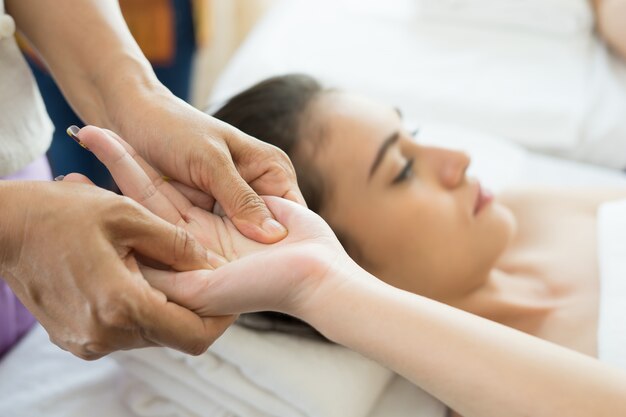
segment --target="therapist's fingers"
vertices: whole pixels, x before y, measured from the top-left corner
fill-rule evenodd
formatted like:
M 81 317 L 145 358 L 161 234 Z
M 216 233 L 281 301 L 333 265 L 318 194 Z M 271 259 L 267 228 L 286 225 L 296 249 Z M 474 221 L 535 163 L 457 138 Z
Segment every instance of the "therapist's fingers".
M 287 229 L 276 220 L 264 202 L 240 175 L 229 154 L 216 153 L 210 161 L 206 161 L 205 166 L 209 167 L 209 174 L 210 182 L 208 187 L 227 215 L 235 225 L 244 235 L 262 243 L 274 243 L 284 238 L 287 234 Z
M 170 200 L 179 211 L 183 214 L 194 205 L 197 205 L 187 197 L 186 194 L 181 192 L 171 184 L 171 180 L 161 174 L 145 161 L 136 151 L 133 147 L 116 133 L 107 129 L 101 129 L 105 132 L 112 138 L 121 144 L 128 153 L 139 166 L 143 169 L 146 174 L 152 181 L 160 192 Z
M 198 207 L 207 211 L 212 212 L 214 208 L 215 204 L 215 199 L 209 194 L 194 188 L 188 186 L 175 180 L 167 179 L 168 183 L 189 200 L 193 206 Z
M 121 143 L 114 139 L 103 130 L 93 126 L 87 126 L 80 130 L 77 135 L 82 143 L 89 148 L 108 169 L 123 194 L 133 199 L 160 217 L 171 223 L 176 224 L 182 221 L 182 216 L 178 208 L 161 191 L 159 186 L 164 182 L 158 177 L 159 182 L 155 183 Z
M 112 220 L 106 223 L 106 232 L 128 248 L 132 248 L 140 254 L 177 270 L 192 270 L 210 267 L 207 250 L 183 228 L 172 224 L 158 217 L 136 203 L 126 199 L 133 204 L 121 204 L 117 212 L 112 215 Z
M 235 316 L 201 317 L 184 307 L 158 296 L 155 292 L 149 292 L 141 308 L 138 323 L 146 340 L 157 344 L 170 347 L 191 354 L 197 355 L 203 353 L 235 320 Z

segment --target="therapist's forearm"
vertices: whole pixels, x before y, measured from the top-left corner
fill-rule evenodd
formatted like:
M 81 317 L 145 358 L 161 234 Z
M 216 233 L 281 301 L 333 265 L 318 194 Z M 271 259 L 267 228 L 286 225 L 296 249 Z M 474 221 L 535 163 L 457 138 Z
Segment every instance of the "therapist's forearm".
M 0 217 L 0 277 L 9 278 L 9 270 L 19 256 L 19 252 L 22 226 L 16 215 L 16 210 L 27 210 L 24 208 L 18 209 L 14 202 L 24 196 L 28 191 L 24 182 L 8 181 L 0 181 L 0 213 L 3 213 Z
M 143 105 L 155 102 L 160 96 L 167 101 L 174 98 L 158 81 L 149 63 L 132 37 L 121 14 L 117 1 L 111 0 L 6 0 L 7 11 L 15 18 L 18 27 L 40 53 L 59 86 L 74 109 L 86 123 L 100 125 L 126 134 L 134 114 L 139 115 Z
M 364 271 L 343 281 L 349 284 L 317 292 L 318 305 L 312 304 L 299 316 L 314 326 L 330 339 L 355 350 L 393 369 L 441 400 L 465 417 L 542 416 L 594 417 L 626 415 L 626 376 L 592 358 L 437 302 L 405 292 L 373 280 Z

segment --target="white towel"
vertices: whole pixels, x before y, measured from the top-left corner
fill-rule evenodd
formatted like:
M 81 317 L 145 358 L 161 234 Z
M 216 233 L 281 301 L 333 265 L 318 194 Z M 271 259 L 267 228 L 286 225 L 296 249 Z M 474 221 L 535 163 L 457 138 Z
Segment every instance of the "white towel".
M 598 249 L 601 291 L 598 336 L 598 355 L 601 360 L 626 370 L 626 327 L 624 323 L 626 315 L 626 199 L 603 204 L 598 211 Z
M 129 375 L 144 384 L 129 383 L 126 388 L 128 405 L 139 415 L 148 416 L 166 415 L 162 406 L 167 406 L 173 415 L 224 417 L 228 416 L 335 417 L 365 417 L 370 413 L 383 391 L 392 379 L 393 373 L 378 364 L 342 347 L 324 342 L 298 338 L 276 333 L 260 333 L 233 325 L 205 354 L 195 357 L 167 349 L 152 348 L 120 353 L 115 356 Z
M 567 35 L 591 33 L 593 29 L 594 17 L 587 0 L 418 0 L 420 13 L 423 18 L 456 24 L 464 24 L 485 27 L 485 26 L 529 31 L 536 33 Z

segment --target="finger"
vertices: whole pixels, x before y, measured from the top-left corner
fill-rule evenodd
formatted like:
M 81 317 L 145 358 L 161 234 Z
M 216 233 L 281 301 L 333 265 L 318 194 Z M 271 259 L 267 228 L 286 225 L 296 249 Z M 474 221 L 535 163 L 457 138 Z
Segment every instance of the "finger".
M 82 183 L 84 184 L 91 185 L 95 185 L 89 178 L 84 175 L 77 173 L 71 173 L 69 174 L 64 176 L 62 180 L 64 182 Z
M 191 270 L 209 268 L 210 266 L 206 249 L 191 236 L 187 231 L 160 218 L 140 206 L 136 206 L 107 226 L 115 235 L 123 237 L 124 243 L 129 247 L 134 249 L 141 254 L 154 260 L 178 270 Z
M 185 212 L 194 205 L 187 197 L 173 186 L 171 180 L 166 180 L 164 176 L 156 170 L 150 165 L 136 152 L 134 148 L 114 132 L 107 129 L 103 129 L 107 134 L 121 144 L 135 161 L 144 171 L 161 193 L 167 197 L 184 217 Z M 204 194 L 200 190 L 199 193 Z
M 187 308 L 167 300 L 159 291 L 153 289 L 147 291 L 145 300 L 141 305 L 137 322 L 146 341 L 176 349 L 191 354 L 197 355 L 203 353 L 235 320 L 235 316 L 201 317 Z
M 294 167 L 290 159 L 286 153 L 275 146 L 261 142 L 257 139 L 239 132 L 244 136 L 236 135 L 231 140 L 235 144 L 234 149 L 247 149 L 257 143 L 255 152 L 245 152 L 236 155 L 241 175 L 259 195 L 268 195 L 277 196 L 291 200 L 306 207 L 306 203 L 299 188 Z
M 300 190 L 298 188 L 296 189 L 292 189 L 286 192 L 283 196 L 283 198 L 287 199 L 301 205 L 305 207 L 309 207 L 308 206 Z
M 292 285 L 283 285 L 276 281 L 276 256 L 268 253 L 259 253 L 252 257 L 243 257 L 234 262 L 229 263 L 215 270 L 192 271 L 179 273 L 155 270 L 151 273 L 144 274 L 150 285 L 164 293 L 168 299 L 178 304 L 186 306 L 202 316 L 217 316 L 269 310 L 281 311 L 281 302 L 287 299 Z M 297 262 L 297 257 L 287 262 Z M 295 265 L 286 267 L 293 270 Z
M 207 290 L 206 286 L 210 272 L 209 270 L 200 270 L 184 272 L 169 271 L 156 269 L 146 266 L 141 266 L 141 271 L 144 277 L 152 287 L 164 293 L 168 300 L 185 307 L 193 311 L 198 313 L 202 312 L 204 308 L 202 294 Z
M 287 233 L 285 227 L 275 220 L 263 201 L 244 180 L 239 174 L 229 156 L 223 155 L 219 157 L 214 157 L 210 164 L 207 160 L 206 166 L 210 167 L 210 183 L 208 188 L 212 191 L 215 198 L 220 204 L 239 231 L 247 237 L 262 243 L 274 243 L 284 238 Z
M 210 212 L 213 211 L 215 200 L 212 196 L 205 192 L 188 186 L 184 184 L 174 180 L 169 180 L 168 183 L 180 193 L 194 206 L 201 208 Z
M 297 187 L 293 187 L 293 184 L 285 178 L 271 178 L 276 176 L 267 175 L 251 182 L 250 185 L 259 195 L 268 195 L 281 197 L 287 199 L 303 206 L 307 207 L 306 202 L 299 188 Z
M 138 323 L 142 328 L 146 340 L 191 354 L 198 355 L 204 352 L 235 320 L 234 316 L 201 317 L 189 310 L 172 302 L 167 301 L 163 304 L 159 303 L 153 303 L 146 306 L 142 315 L 144 319 Z
M 105 133 L 102 129 L 92 126 L 86 126 L 78 132 L 81 142 L 86 145 L 107 168 L 110 172 L 123 194 L 133 199 L 151 211 L 167 221 L 175 224 L 182 221 L 181 213 L 160 191 L 154 183 L 120 143 Z

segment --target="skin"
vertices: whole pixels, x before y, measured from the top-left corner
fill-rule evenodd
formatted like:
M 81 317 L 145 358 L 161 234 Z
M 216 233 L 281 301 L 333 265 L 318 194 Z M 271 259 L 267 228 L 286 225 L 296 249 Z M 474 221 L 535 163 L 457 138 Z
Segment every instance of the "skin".
M 470 158 L 459 151 L 422 145 L 405 130 L 398 112 L 383 104 L 350 93 L 333 92 L 321 94 L 308 109 L 312 125 L 324 132 L 313 158 L 313 165 L 329 188 L 321 215 L 346 241 L 348 253 L 367 271 L 395 287 L 431 298 L 590 355 L 597 355 L 598 278 L 595 233 L 596 210 L 601 202 L 625 196 L 623 191 L 571 190 L 516 190 L 502 194 L 476 212 L 479 185 L 477 180 L 466 176 Z M 398 138 L 387 149 L 373 174 L 372 167 L 386 141 L 397 132 Z
M 331 340 L 340 343 L 388 366 L 467 417 L 567 415 L 577 417 L 623 415 L 626 411 L 626 374 L 611 368 L 590 357 L 430 299 L 390 286 L 364 270 L 348 257 L 329 227 L 320 217 L 302 207 L 283 199 L 268 196 L 265 200 L 279 220 L 289 228 L 289 237 L 274 245 L 259 244 L 241 235 L 228 219 L 200 210 L 195 219 L 220 230 L 220 239 L 212 243 L 212 250 L 229 261 L 214 270 L 183 272 L 155 270 L 144 266 L 144 276 L 171 300 L 194 309 L 199 315 L 212 316 L 264 310 L 280 311 L 308 321 Z M 185 220 L 194 204 L 168 184 L 151 181 L 154 170 L 132 151 L 131 147 L 120 139 L 100 133 L 91 142 L 95 153 L 109 168 L 130 197 L 141 199 L 147 189 L 155 188 L 153 197 L 162 203 L 151 206 L 157 215 Z M 65 181 L 89 183 L 86 178 L 72 174 Z M 204 228 L 196 230 L 198 239 L 214 235 L 213 231 L 203 237 Z
M 350 253 L 367 270 L 395 286 L 436 299 L 445 300 L 463 296 L 484 284 L 495 261 L 504 250 L 514 232 L 515 222 L 510 210 L 498 203 L 490 204 L 478 213 L 474 212 L 480 187 L 477 181 L 464 175 L 471 159 L 462 152 L 418 145 L 406 130 L 397 112 L 392 108 L 356 95 L 344 93 L 328 93 L 321 96 L 310 109 L 314 123 L 323 126 L 325 134 L 322 145 L 318 148 L 314 163 L 331 190 L 325 199 L 326 204 L 321 214 L 326 221 L 356 246 Z M 398 133 L 398 139 L 388 148 L 376 170 L 370 175 L 372 164 L 384 141 Z M 394 182 L 410 160 L 414 161 L 411 169 L 398 181 Z
M 626 0 L 595 0 L 592 2 L 596 15 L 597 29 L 607 43 L 617 54 L 626 59 L 626 26 L 623 24 L 626 19 Z
M 194 195 L 202 209 L 212 209 L 217 201 L 239 231 L 254 240 L 267 243 L 285 238 L 286 230 L 273 216 L 257 193 L 280 196 L 304 204 L 291 163 L 283 152 L 205 114 L 172 95 L 158 80 L 127 28 L 116 0 L 6 0 L 6 10 L 15 20 L 17 27 L 35 47 L 71 105 L 84 122 L 100 125 L 121 133 L 158 172 L 172 178 L 187 195 Z M 196 354 L 204 351 L 229 323 L 221 318 L 202 320 L 195 314 L 178 314 L 177 327 L 162 320 L 172 309 L 158 292 L 148 297 L 140 296 L 145 292 L 150 294 L 130 254 L 131 249 L 157 263 L 187 269 L 206 264 L 206 254 L 195 251 L 173 251 L 172 235 L 186 237 L 181 242 L 197 245 L 184 230 L 175 228 L 166 233 L 148 233 L 150 229 L 163 230 L 157 219 L 128 199 L 121 199 L 112 193 L 58 184 L 4 184 L 0 185 L 0 203 L 3 215 L 0 221 L 0 273 L 19 298 L 42 323 L 56 344 L 83 358 L 95 359 L 115 350 L 155 345 L 166 345 Z M 116 209 L 114 215 L 91 209 L 94 205 Z M 88 129 L 78 134 L 79 138 L 90 134 Z M 136 230 L 136 237 L 130 236 L 126 230 Z M 73 267 L 58 265 L 62 259 Z M 74 324 L 75 317 L 81 317 L 80 324 Z M 129 293 L 125 300 L 116 295 Z M 172 260 L 171 253 L 181 257 Z

